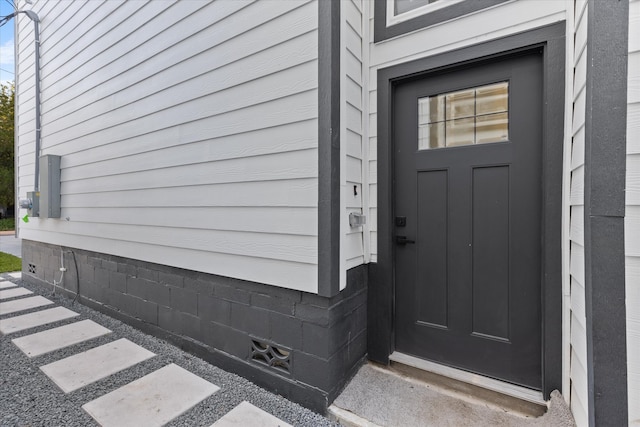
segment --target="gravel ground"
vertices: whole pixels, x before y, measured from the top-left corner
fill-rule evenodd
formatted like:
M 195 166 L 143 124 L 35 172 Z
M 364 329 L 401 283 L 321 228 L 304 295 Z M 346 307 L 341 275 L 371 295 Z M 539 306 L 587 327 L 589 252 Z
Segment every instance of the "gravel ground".
M 51 295 L 52 289 L 24 283 L 5 275 L 0 275 L 1 280 L 9 280 L 48 298 L 59 306 L 67 307 L 81 315 L 75 318 L 5 336 L 0 336 L 0 426 L 89 426 L 98 424 L 80 407 L 90 401 L 171 363 L 174 363 L 220 387 L 220 390 L 171 422 L 166 426 L 209 426 L 241 402 L 245 400 L 294 426 L 338 426 L 329 420 L 282 397 L 266 391 L 245 379 L 222 370 L 159 339 L 141 332 L 117 320 L 77 303 L 72 306 L 72 300 L 59 294 Z M 125 338 L 155 353 L 155 357 L 90 385 L 65 395 L 38 367 L 121 338 Z M 90 319 L 114 332 L 110 334 L 29 360 L 13 343 L 11 339 L 85 319 Z M 39 310 L 35 309 L 4 316 L 6 318 Z

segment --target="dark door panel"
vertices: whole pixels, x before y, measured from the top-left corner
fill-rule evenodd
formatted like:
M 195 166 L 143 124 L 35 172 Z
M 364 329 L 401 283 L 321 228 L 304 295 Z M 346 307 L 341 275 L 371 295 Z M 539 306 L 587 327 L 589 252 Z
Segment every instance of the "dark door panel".
M 395 245 L 395 331 L 397 351 L 536 389 L 541 389 L 541 235 L 542 59 L 539 51 L 402 82 L 394 87 L 394 216 L 406 217 L 406 225 L 395 228 L 397 233 L 416 243 Z M 433 138 L 446 138 L 446 148 L 419 149 L 420 127 Z M 491 108 L 505 104 L 504 96 L 492 96 L 490 88 L 505 81 L 508 85 L 508 112 L 492 113 Z M 467 139 L 482 143 L 448 147 L 450 134 L 452 143 Z M 424 103 L 428 96 L 429 113 L 418 111 Z M 496 134 L 497 142 L 487 142 L 486 135 Z M 422 121 L 426 115 L 433 118 L 426 124 Z M 508 115 L 508 139 L 504 119 Z

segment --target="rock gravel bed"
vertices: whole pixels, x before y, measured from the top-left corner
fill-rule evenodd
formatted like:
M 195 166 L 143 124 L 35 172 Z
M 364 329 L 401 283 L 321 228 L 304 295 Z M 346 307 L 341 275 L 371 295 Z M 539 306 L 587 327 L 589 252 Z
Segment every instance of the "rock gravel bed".
M 117 320 L 77 303 L 72 304 L 72 300 L 60 294 L 52 295 L 52 289 L 29 284 L 0 274 L 0 280 L 9 280 L 50 299 L 57 305 L 69 308 L 81 315 L 75 318 L 5 336 L 0 336 L 0 426 L 89 426 L 98 424 L 80 407 L 90 401 L 169 364 L 174 363 L 218 386 L 220 390 L 171 422 L 166 426 L 209 426 L 244 400 L 295 426 L 338 426 L 329 420 L 282 397 L 269 392 L 241 377 L 224 371 L 162 340 L 146 334 Z M 155 353 L 155 357 L 71 393 L 65 395 L 38 367 L 121 338 L 125 338 Z M 11 343 L 11 339 L 85 319 L 89 319 L 111 330 L 110 334 L 38 357 L 30 359 Z M 2 319 L 39 310 L 35 309 L 10 315 Z

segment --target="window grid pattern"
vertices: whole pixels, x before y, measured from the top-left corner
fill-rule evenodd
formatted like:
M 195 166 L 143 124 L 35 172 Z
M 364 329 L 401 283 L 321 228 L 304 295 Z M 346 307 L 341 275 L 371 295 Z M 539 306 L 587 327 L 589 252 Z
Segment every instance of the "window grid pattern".
M 476 87 L 465 90 L 418 98 L 418 124 L 419 128 L 418 145 L 419 150 L 508 141 L 508 81 L 494 84 Z

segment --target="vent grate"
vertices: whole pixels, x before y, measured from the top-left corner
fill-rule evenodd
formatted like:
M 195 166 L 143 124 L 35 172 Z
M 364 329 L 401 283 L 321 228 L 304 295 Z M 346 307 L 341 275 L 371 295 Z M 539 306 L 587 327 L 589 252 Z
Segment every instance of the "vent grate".
M 289 350 L 256 340 L 252 340 L 251 353 L 252 360 L 282 373 L 290 374 L 291 360 L 291 354 Z
M 28 266 L 28 273 L 35 274 L 36 274 L 36 265 L 29 263 Z

